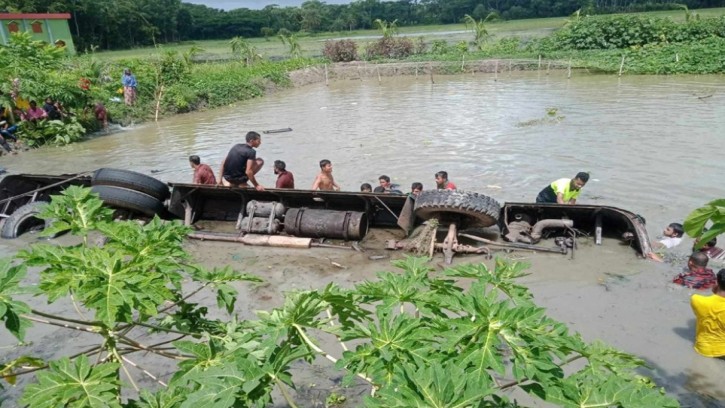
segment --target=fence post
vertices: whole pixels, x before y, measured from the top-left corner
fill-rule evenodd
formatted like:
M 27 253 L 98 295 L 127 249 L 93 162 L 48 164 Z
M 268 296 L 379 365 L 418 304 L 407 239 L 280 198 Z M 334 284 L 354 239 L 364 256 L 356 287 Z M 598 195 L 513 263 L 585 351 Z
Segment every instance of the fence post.
M 571 60 L 572 62 L 571 57 L 568 64 L 568 70 L 567 77 L 568 79 L 571 78 Z

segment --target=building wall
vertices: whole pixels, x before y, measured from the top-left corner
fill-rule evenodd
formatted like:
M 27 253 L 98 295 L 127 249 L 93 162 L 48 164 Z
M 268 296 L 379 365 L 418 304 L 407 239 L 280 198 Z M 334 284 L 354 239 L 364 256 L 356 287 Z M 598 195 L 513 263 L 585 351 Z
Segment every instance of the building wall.
M 76 53 L 69 27 L 68 20 L 62 19 L 6 19 L 0 18 L 0 43 L 7 44 L 11 34 L 9 30 L 9 24 L 13 22 L 17 23 L 20 32 L 29 32 L 35 40 L 45 41 L 50 44 L 54 44 L 58 40 L 65 42 L 67 52 L 71 55 Z M 39 27 L 42 32 L 38 33 L 34 32 L 33 27 L 33 23 L 39 23 Z

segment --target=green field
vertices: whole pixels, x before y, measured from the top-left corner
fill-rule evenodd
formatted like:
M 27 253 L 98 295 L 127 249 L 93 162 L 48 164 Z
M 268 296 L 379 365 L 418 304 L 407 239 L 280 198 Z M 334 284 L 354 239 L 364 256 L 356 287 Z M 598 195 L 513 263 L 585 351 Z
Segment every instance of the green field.
M 145 58 L 169 51 L 185 52 L 194 46 L 203 50 L 199 55 L 200 59 L 217 60 L 231 58 L 231 49 L 228 40 L 210 40 L 208 41 L 197 41 L 163 45 L 156 48 L 151 47 L 117 51 L 97 52 L 96 56 L 112 59 Z M 567 17 L 531 19 L 496 22 L 487 25 L 490 34 L 495 38 L 515 36 L 525 39 L 545 36 L 565 24 Z M 423 37 L 426 42 L 434 40 L 444 40 L 453 43 L 463 40 L 470 40 L 472 36 L 464 24 L 453 24 L 449 25 L 435 25 L 400 27 L 399 34 L 415 38 Z M 355 39 L 363 48 L 366 43 L 381 37 L 379 30 L 358 30 L 347 32 L 329 33 L 300 37 L 299 41 L 305 56 L 320 56 L 326 40 L 344 38 Z M 255 38 L 247 40 L 266 58 L 281 58 L 287 55 L 286 49 L 279 39 L 275 38 Z M 676 21 L 682 21 L 686 18 L 683 10 L 640 13 L 657 17 L 668 17 Z M 691 11 L 705 18 L 725 15 L 725 8 L 711 8 Z

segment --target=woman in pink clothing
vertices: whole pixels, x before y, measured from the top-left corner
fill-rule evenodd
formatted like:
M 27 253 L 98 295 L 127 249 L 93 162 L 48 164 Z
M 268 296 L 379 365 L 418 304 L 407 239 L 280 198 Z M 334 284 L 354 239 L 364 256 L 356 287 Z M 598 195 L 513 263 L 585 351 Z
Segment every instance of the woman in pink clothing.
M 40 119 L 44 119 L 47 118 L 47 112 L 41 108 L 38 107 L 36 101 L 32 100 L 29 104 L 29 108 L 25 116 L 27 120 L 32 121 L 36 121 Z

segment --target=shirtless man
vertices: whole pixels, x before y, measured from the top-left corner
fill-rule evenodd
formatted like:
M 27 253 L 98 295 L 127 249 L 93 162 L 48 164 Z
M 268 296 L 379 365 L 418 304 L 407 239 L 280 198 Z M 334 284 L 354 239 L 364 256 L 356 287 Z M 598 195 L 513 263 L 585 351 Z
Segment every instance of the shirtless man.
M 317 176 L 312 186 L 312 190 L 339 191 L 340 189 L 339 185 L 335 182 L 332 173 L 332 165 L 330 160 L 324 159 L 320 161 L 320 165 L 321 171 Z

